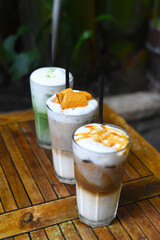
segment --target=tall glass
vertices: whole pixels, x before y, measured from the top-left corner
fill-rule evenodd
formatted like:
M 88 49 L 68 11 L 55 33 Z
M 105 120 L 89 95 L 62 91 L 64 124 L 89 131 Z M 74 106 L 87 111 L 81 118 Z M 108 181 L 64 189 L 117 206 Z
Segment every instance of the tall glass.
M 125 148 L 121 150 L 112 152 L 101 152 L 94 147 L 94 150 L 91 150 L 91 143 L 85 144 L 85 148 L 80 145 L 78 140 L 76 143 L 74 133 L 72 142 L 75 167 L 76 188 L 77 208 L 78 206 L 79 217 L 81 221 L 91 226 L 104 226 L 109 225 L 116 215 L 118 206 L 122 183 L 122 179 L 124 172 L 125 168 L 125 164 L 129 150 L 130 142 L 130 137 L 127 132 L 119 127 L 112 125 L 114 128 L 124 132 L 129 139 L 129 141 Z
M 45 68 L 40 68 L 36 70 L 31 74 L 30 79 L 30 83 L 31 93 L 32 103 L 35 119 L 35 123 L 36 133 L 38 144 L 42 147 L 46 148 L 51 149 L 51 143 L 48 124 L 48 119 L 47 114 L 46 103 L 47 99 L 53 95 L 54 94 L 64 89 L 65 89 L 65 69 L 56 67 L 43 67 Z M 73 77 L 71 73 L 70 72 L 69 78 L 70 86 L 72 89 L 73 85 Z
M 57 113 L 53 106 L 52 110 L 49 106 L 52 100 L 55 96 L 54 96 L 47 100 L 47 109 L 50 133 L 52 145 L 52 150 L 53 162 L 54 170 L 55 174 L 59 181 L 70 184 L 75 184 L 74 164 L 72 150 L 72 135 L 75 130 L 79 127 L 87 123 L 90 123 L 95 121 L 96 114 L 97 108 L 98 105 L 96 99 L 92 100 L 94 103 L 94 107 L 91 108 L 88 112 L 84 114 L 81 109 L 81 114 L 79 115 L 66 114 L 66 116 L 63 110 L 59 113 Z

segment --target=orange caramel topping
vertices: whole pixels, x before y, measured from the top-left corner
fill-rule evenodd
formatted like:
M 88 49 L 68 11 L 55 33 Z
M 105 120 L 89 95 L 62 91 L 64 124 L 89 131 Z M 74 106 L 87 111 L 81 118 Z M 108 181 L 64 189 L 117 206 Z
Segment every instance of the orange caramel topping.
M 74 135 L 76 136 L 80 136 L 74 141 L 78 141 L 82 139 L 91 138 L 92 140 L 102 144 L 107 147 L 112 147 L 118 151 L 122 149 L 127 145 L 129 141 L 129 137 L 127 136 L 122 132 L 117 129 L 108 127 L 103 125 L 99 125 L 102 127 L 98 129 L 96 125 L 89 125 L 84 127 L 89 128 L 89 130 L 88 132 L 78 133 Z
M 61 105 L 62 110 L 70 108 L 83 107 L 87 106 L 88 105 L 88 101 L 93 99 L 92 95 L 87 92 L 83 91 L 75 92 L 70 88 L 68 88 L 63 90 L 57 94 L 56 95 L 56 96 L 52 101 Z

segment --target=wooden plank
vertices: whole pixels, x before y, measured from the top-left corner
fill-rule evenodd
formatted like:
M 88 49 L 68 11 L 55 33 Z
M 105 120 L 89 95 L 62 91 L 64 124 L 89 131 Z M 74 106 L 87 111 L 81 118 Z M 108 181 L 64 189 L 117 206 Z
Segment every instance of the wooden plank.
M 128 175 L 131 180 L 137 179 L 142 177 L 141 176 L 132 166 L 131 166 L 129 162 L 127 162 L 126 165 L 125 173 Z
M 5 176 L 1 166 L 0 164 L 0 184 L 1 182 L 0 187 L 0 195 L 3 206 L 5 210 L 5 211 L 9 211 L 17 209 L 16 203 L 14 199 L 11 191 Z
M 142 211 L 140 207 L 138 207 L 136 203 L 128 205 L 126 207 L 129 212 L 139 226 L 149 239 L 160 239 L 160 233 L 150 221 Z
M 77 218 L 78 216 L 76 204 L 75 196 L 71 197 L 69 197 L 41 204 L 11 212 L 0 215 L 0 239 L 3 238 L 21 234 L 26 233 L 32 231 L 36 229 L 48 227 L 62 222 Z
M 117 125 L 123 128 L 130 134 L 132 141 L 131 147 L 131 151 L 141 160 L 152 173 L 160 179 L 160 153 L 153 147 L 138 133 L 129 125 L 127 123 L 123 118 L 118 115 L 110 108 L 106 105 L 104 103 L 103 110 L 104 122 L 105 122 Z
M 30 238 L 28 234 L 23 234 L 21 235 L 15 236 L 14 239 L 17 240 L 30 240 Z
M 152 174 L 149 170 L 134 154 L 130 151 L 128 158 L 129 163 L 137 170 L 142 177 L 144 177 L 152 175 Z
M 125 207 L 120 207 L 118 210 L 117 214 L 118 218 L 131 237 L 132 239 L 136 240 L 143 239 L 147 239 L 146 237 L 139 227 L 135 222 L 134 220 L 128 212 Z
M 49 239 L 50 240 L 57 240 L 55 239 L 60 240 L 64 240 L 64 238 L 58 226 L 56 225 L 54 226 L 52 226 L 45 229 L 47 235 Z
M 63 183 L 59 182 L 57 178 L 55 177 L 54 172 L 53 165 L 49 158 L 47 156 L 43 148 L 42 148 L 38 146 L 36 138 L 31 129 L 27 123 L 23 123 L 19 124 L 21 129 L 27 140 L 30 146 L 37 158 L 42 168 L 49 180 L 52 185 L 58 196 L 59 197 L 65 197 L 70 195 L 65 186 Z
M 53 200 L 57 198 L 55 193 L 53 190 L 40 165 L 32 151 L 27 142 L 23 134 L 16 123 L 9 125 L 9 129 L 10 128 L 15 139 L 24 158 L 27 163 L 28 167 L 29 167 L 32 174 L 45 200 L 48 201 Z
M 150 201 L 153 205 L 157 210 L 157 212 L 158 210 L 160 215 L 160 196 L 159 196 L 149 199 L 149 203 Z
M 0 137 L 0 147 L 1 145 L 0 152 L 0 162 L 2 166 L 11 188 L 19 208 L 30 206 L 31 204 L 26 192 L 21 181 L 15 168 L 7 150 L 1 136 Z
M 115 239 L 112 234 L 107 227 L 95 227 L 97 228 L 93 228 L 93 230 L 96 234 L 99 240 L 114 240 Z
M 34 119 L 34 115 L 32 110 L 24 110 L 26 111 L 22 111 L 12 112 L 4 114 L 0 114 L 0 125 L 6 125 L 12 123 L 25 121 L 32 120 Z
M 77 219 L 73 221 L 75 225 L 75 226 L 79 233 L 82 238 L 82 239 L 89 240 L 93 240 L 97 239 L 97 238 L 90 227 L 85 224 L 79 221 L 81 220 Z
M 1 202 L 1 198 L 0 200 L 0 214 L 4 213 L 4 209 Z
M 122 226 L 117 219 L 116 217 L 111 224 L 111 225 L 108 226 L 108 227 L 112 233 L 113 235 L 116 239 L 117 240 L 129 240 L 130 238 Z
M 35 182 L 27 165 L 11 133 L 8 127 L 6 126 L 0 126 L 0 130 L 3 138 L 8 149 L 10 153 L 10 155 L 19 174 L 27 192 L 33 204 L 36 204 L 44 202 L 44 200 Z
M 143 211 L 150 220 L 159 231 L 160 231 L 160 215 L 156 210 L 151 204 L 148 200 L 143 200 L 145 201 L 141 201 L 137 203 L 138 205 Z
M 42 228 L 41 230 L 35 231 L 30 234 L 32 239 L 33 240 L 48 240 L 48 239 L 44 230 Z
M 76 193 L 76 189 L 75 185 L 65 184 L 71 195 L 75 195 Z
M 135 180 L 131 182 L 127 182 L 123 184 L 123 186 L 120 198 L 120 205 L 126 204 L 128 203 L 135 202 L 139 200 L 141 200 L 158 195 L 159 193 L 160 195 L 160 180 L 154 176 L 150 176 L 150 177 L 143 178 L 138 180 Z
M 62 223 L 59 225 L 65 237 L 65 239 L 70 240 L 77 240 L 81 239 L 78 233 L 74 227 L 73 223 L 71 221 L 67 221 L 69 222 Z
M 124 172 L 123 178 L 123 182 L 125 182 L 130 181 L 130 180 L 129 176 L 125 173 Z

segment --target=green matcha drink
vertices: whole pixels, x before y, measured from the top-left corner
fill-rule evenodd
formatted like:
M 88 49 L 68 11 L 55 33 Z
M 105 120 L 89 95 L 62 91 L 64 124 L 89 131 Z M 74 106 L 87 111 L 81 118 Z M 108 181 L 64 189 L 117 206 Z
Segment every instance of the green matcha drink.
M 65 69 L 56 67 L 43 67 L 45 68 L 40 68 L 34 71 L 30 76 L 30 83 L 31 93 L 32 103 L 35 119 L 36 134 L 37 138 L 38 144 L 42 147 L 50 149 L 51 148 L 51 144 L 49 132 L 48 121 L 46 106 L 46 102 L 48 98 L 60 91 L 64 89 L 65 89 L 66 80 L 65 73 Z M 70 86 L 72 89 L 73 85 L 73 77 L 71 73 L 70 72 L 69 77 Z

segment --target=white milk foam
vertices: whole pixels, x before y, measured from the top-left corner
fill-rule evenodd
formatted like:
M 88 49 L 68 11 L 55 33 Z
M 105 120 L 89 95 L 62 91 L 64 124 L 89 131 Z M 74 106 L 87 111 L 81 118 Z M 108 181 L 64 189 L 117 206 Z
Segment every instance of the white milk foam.
M 32 72 L 31 76 L 30 74 L 30 79 L 34 82 L 41 85 L 48 86 L 54 86 L 65 85 L 66 81 L 65 69 L 57 67 L 42 67 L 44 68 L 40 68 Z M 73 79 L 73 77 L 71 73 L 69 73 L 69 80 L 72 81 Z
M 106 146 L 101 143 L 95 141 L 90 138 L 83 138 L 74 143 L 74 147 L 76 148 L 76 155 L 81 157 L 83 159 L 90 160 L 94 162 L 95 164 L 100 165 L 105 165 L 116 164 L 118 160 L 119 161 L 123 161 L 123 158 L 125 161 L 126 156 L 122 153 L 124 153 L 124 150 L 118 151 L 115 148 Z M 75 140 L 81 137 L 81 135 L 75 136 L 76 134 L 85 133 L 89 132 L 90 129 L 85 127 L 86 125 L 77 129 L 74 134 L 74 140 Z M 88 124 L 88 126 L 91 125 L 93 125 L 97 127 L 97 129 L 101 129 L 101 128 L 100 124 L 92 123 L 93 124 Z M 106 124 L 105 126 L 114 131 L 116 131 L 116 129 L 117 128 L 111 127 L 112 126 Z M 119 131 L 123 133 L 121 134 L 127 136 L 127 134 L 123 131 L 118 128 L 117 129 Z M 84 149 L 82 150 L 75 146 L 78 145 L 82 147 Z M 87 153 L 88 149 L 90 152 L 90 154 Z M 106 158 L 107 156 L 107 161 L 106 162 Z M 117 146 L 118 148 L 118 143 Z M 103 155 L 104 152 L 104 157 Z
M 48 99 L 46 103 L 49 108 L 55 113 L 64 114 L 62 115 L 66 115 L 70 116 L 68 115 L 74 116 L 85 115 L 90 114 L 88 113 L 95 111 L 98 106 L 98 104 L 96 100 L 94 99 L 88 101 L 88 105 L 84 107 L 81 107 L 71 108 L 63 110 L 61 109 L 61 105 L 58 103 L 52 102 L 52 101 L 56 96 L 56 94 L 52 96 L 52 97 Z M 78 92 L 78 90 L 74 90 L 74 92 Z

